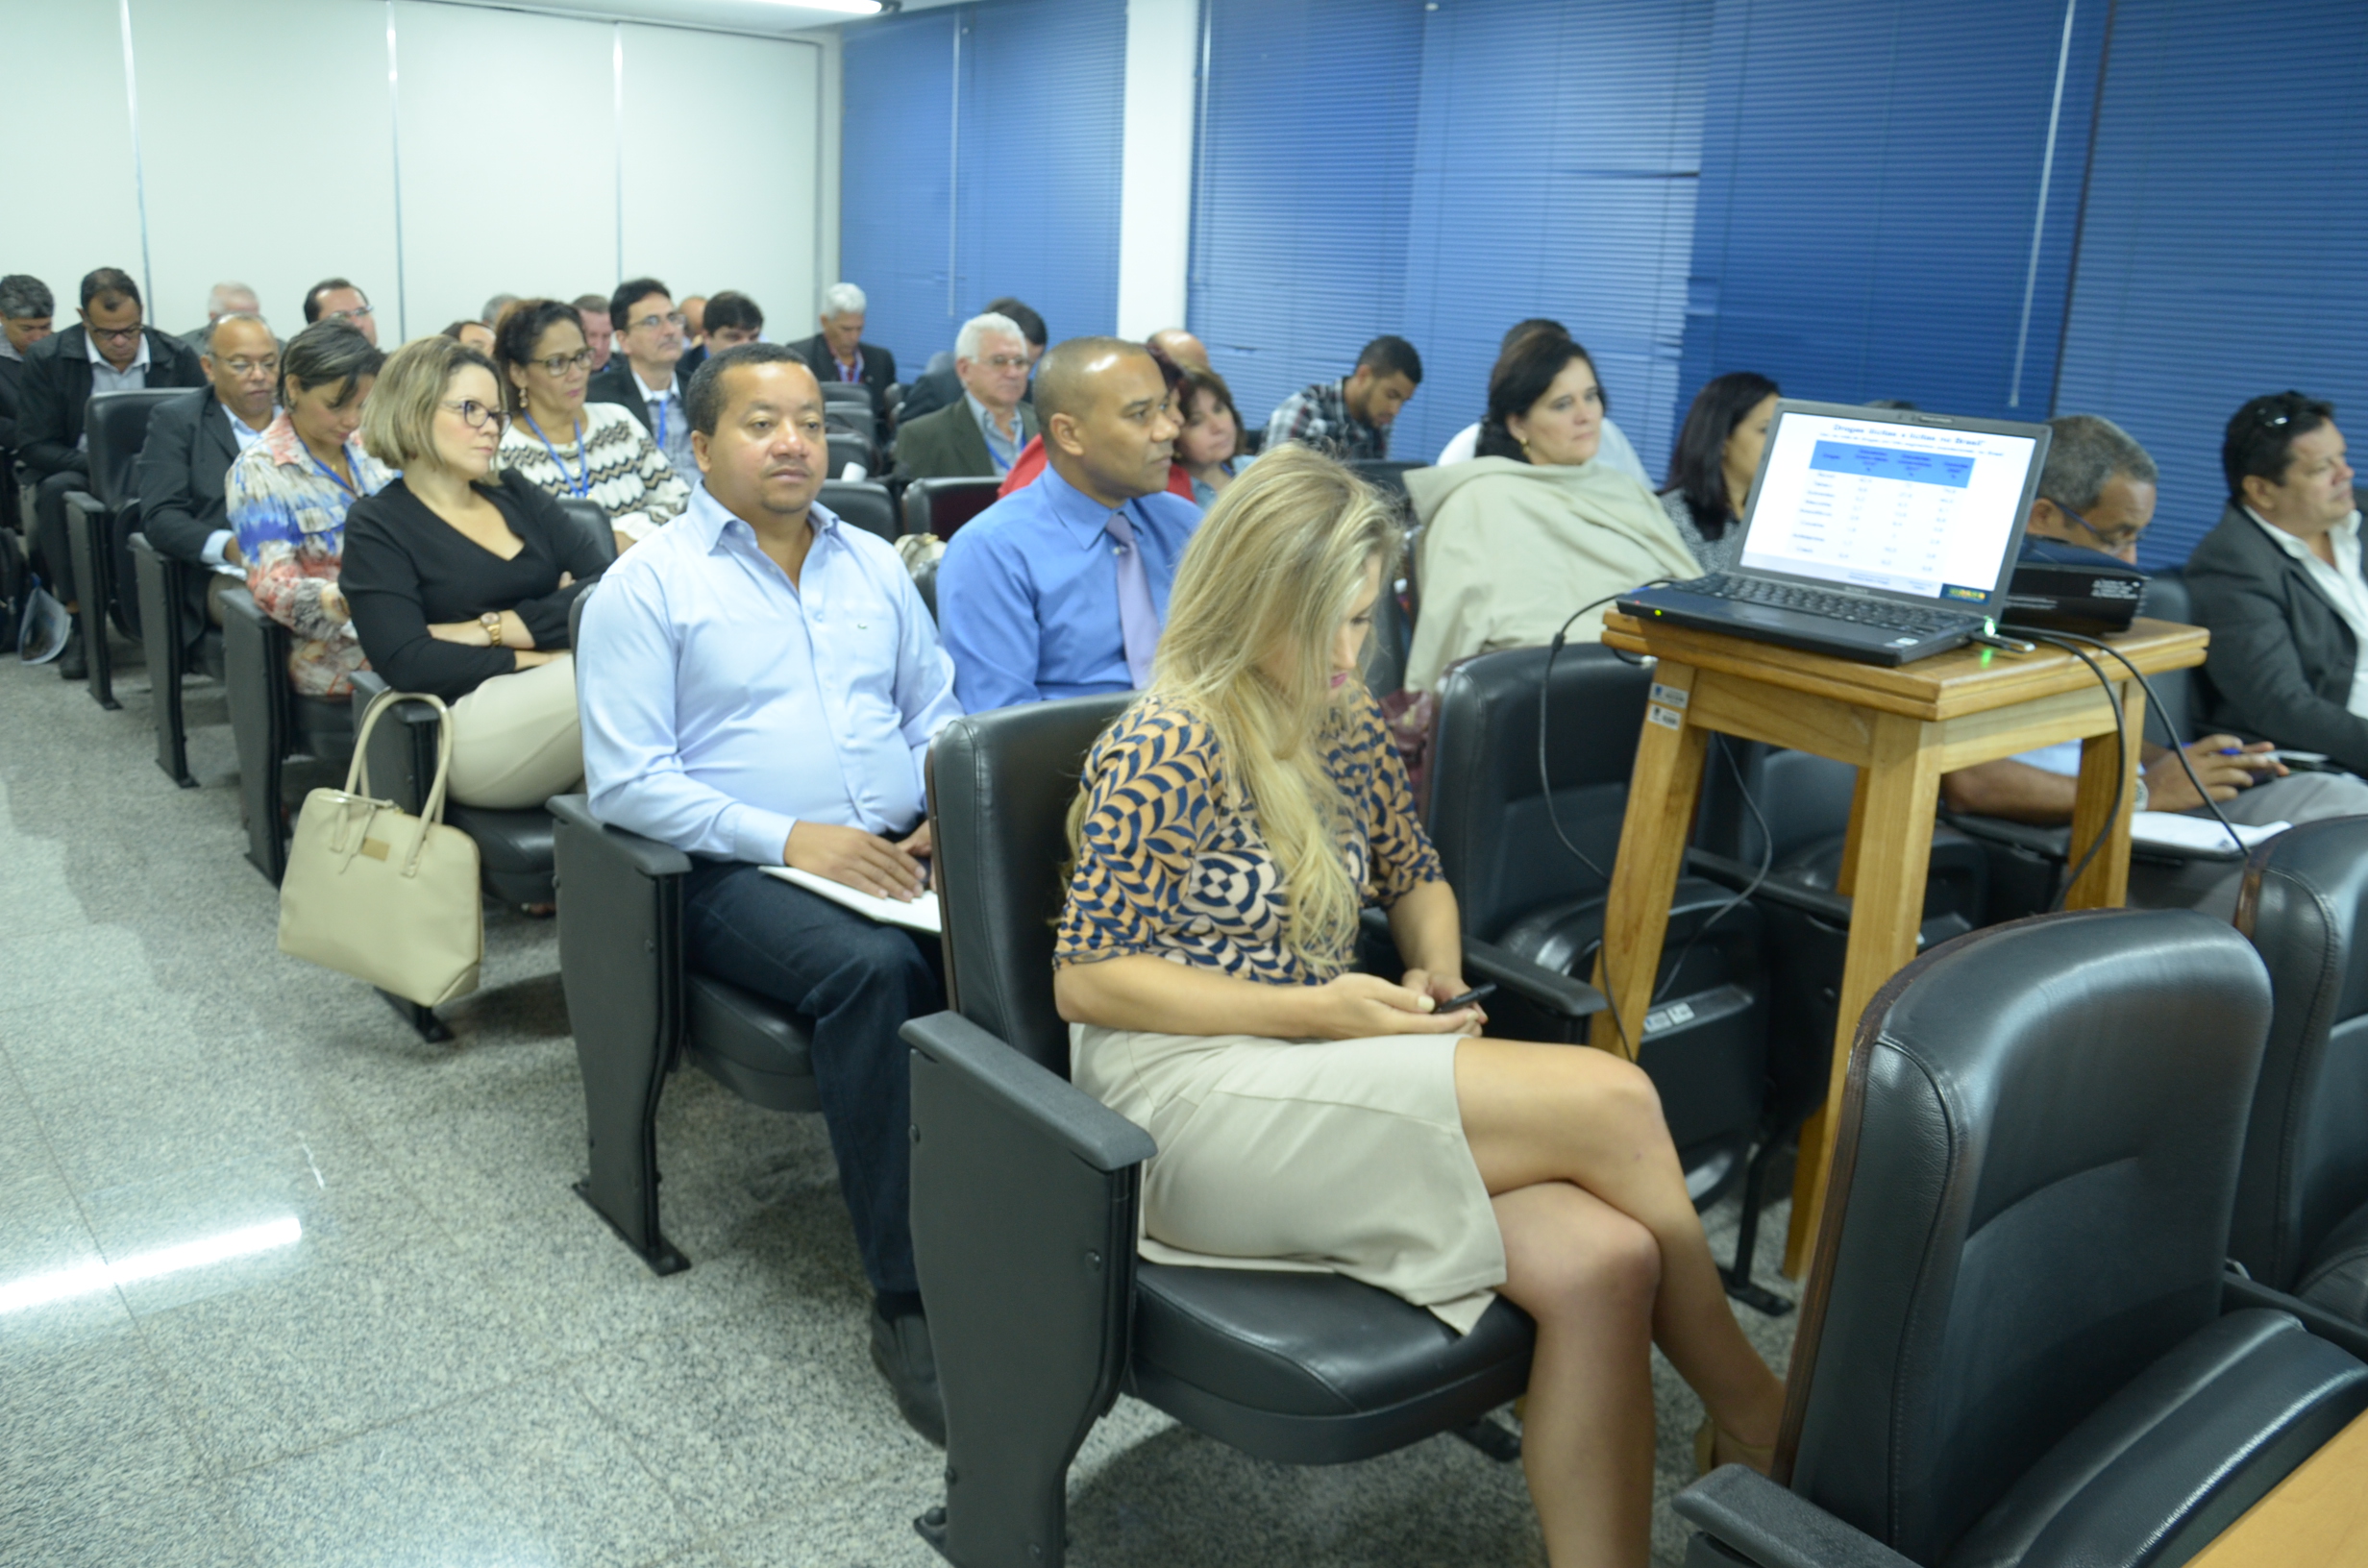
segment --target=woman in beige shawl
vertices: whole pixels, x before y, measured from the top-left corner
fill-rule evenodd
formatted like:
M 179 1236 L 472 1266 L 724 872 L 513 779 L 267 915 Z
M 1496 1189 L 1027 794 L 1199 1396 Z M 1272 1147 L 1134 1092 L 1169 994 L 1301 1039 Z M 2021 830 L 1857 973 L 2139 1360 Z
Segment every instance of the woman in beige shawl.
M 1409 691 L 1429 691 L 1449 664 L 1480 652 L 1549 643 L 1570 614 L 1589 602 L 1662 578 L 1691 579 L 1701 570 L 1655 496 L 1632 477 L 1594 460 L 1606 407 L 1593 364 L 1584 348 L 1559 333 L 1536 333 L 1510 347 L 1492 373 L 1487 414 L 1474 461 L 1408 472 L 1405 481 L 1418 521 L 1424 525 L 1416 562 L 1420 606 L 1405 676 Z M 1597 640 L 1603 612 L 1599 607 L 1571 626 L 1571 640 Z

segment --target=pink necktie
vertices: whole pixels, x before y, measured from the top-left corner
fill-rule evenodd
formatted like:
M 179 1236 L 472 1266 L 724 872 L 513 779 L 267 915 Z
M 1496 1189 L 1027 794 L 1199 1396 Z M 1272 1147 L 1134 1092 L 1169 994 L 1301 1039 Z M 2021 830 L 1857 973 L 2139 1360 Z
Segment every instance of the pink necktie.
M 1160 629 L 1160 620 L 1150 587 L 1147 567 L 1136 545 L 1133 529 L 1122 512 L 1111 512 L 1104 528 L 1115 544 L 1121 629 L 1131 683 L 1138 690 L 1148 686 Z

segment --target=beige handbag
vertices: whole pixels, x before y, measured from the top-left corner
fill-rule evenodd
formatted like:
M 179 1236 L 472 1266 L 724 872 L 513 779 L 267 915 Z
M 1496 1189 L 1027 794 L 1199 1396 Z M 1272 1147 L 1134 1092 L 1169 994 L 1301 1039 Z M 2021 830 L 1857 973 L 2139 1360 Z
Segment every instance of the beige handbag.
M 416 1004 L 432 1007 L 476 990 L 483 952 L 479 852 L 469 836 L 441 822 L 453 749 L 449 714 L 439 698 L 388 692 L 371 704 L 359 728 L 345 788 L 309 791 L 299 817 L 281 890 L 279 945 L 282 951 L 345 973 Z M 431 703 L 440 716 L 435 777 L 421 816 L 415 819 L 391 802 L 370 797 L 367 759 L 370 731 L 389 705 L 407 698 Z

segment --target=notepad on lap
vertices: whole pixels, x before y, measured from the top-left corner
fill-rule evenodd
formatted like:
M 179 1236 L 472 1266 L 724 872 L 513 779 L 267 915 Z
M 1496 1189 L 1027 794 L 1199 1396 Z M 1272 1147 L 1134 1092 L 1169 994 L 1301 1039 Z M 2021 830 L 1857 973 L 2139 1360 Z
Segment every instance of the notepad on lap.
M 2148 811 L 2133 814 L 2131 830 L 2133 845 L 2148 845 L 2204 852 L 2219 851 L 2232 860 L 2238 854 L 2229 838 L 2229 830 L 2213 818 Z M 2232 824 L 2234 832 L 2248 849 L 2290 827 L 2290 822 L 2279 821 L 2263 824 Z
M 942 934 L 942 913 L 934 889 L 908 903 L 873 895 L 838 882 L 795 868 L 769 866 L 761 868 L 766 873 L 791 883 L 839 904 L 879 923 L 891 924 L 934 934 Z

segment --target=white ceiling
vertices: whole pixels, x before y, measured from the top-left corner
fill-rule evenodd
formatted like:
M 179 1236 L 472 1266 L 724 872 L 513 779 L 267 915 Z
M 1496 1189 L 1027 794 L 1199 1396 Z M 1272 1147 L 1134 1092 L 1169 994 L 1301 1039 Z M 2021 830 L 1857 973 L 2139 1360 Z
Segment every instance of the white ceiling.
M 871 9 L 860 0 L 818 0 L 814 3 L 797 3 L 793 0 L 443 0 L 447 2 L 605 21 L 622 20 L 765 37 L 778 37 L 858 19 Z M 931 0 L 907 0 L 916 9 Z

